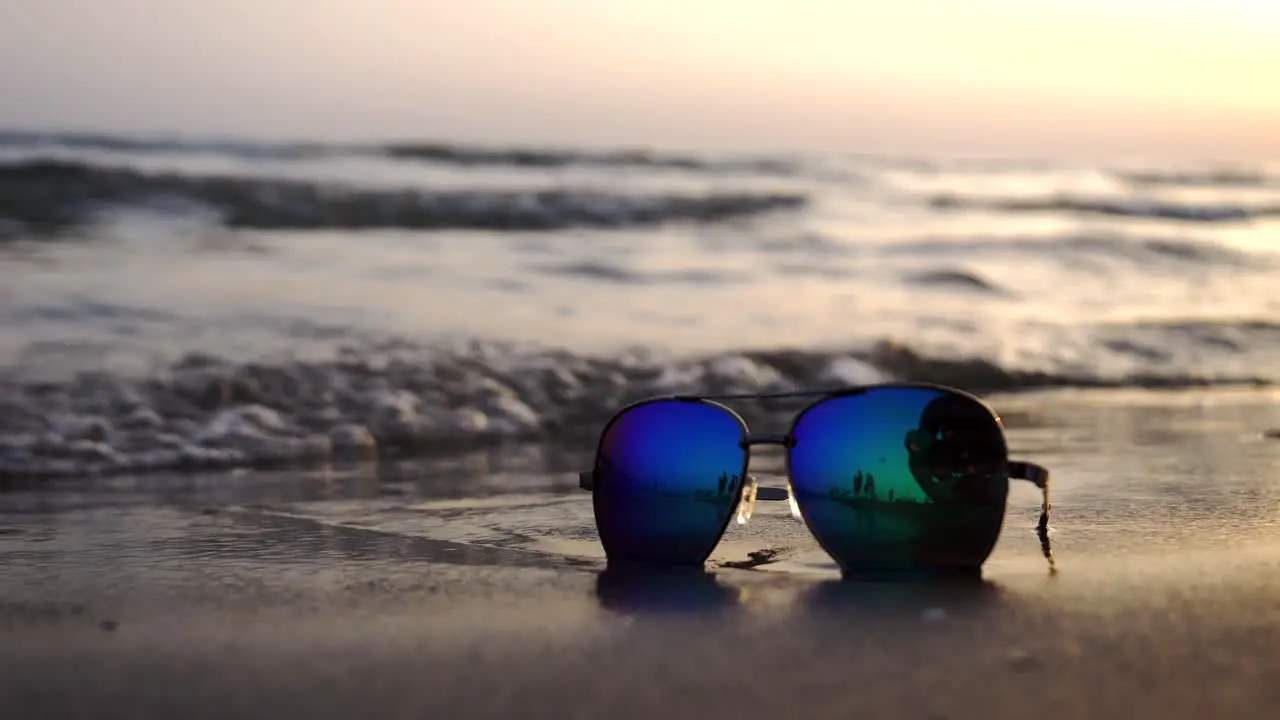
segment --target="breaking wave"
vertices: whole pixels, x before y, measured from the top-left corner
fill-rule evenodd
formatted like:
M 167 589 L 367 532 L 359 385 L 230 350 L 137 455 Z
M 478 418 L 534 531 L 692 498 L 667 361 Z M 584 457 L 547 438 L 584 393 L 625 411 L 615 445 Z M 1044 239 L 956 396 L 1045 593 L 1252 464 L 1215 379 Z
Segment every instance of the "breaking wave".
M 222 223 L 231 228 L 310 230 L 326 228 L 357 229 L 401 228 L 428 229 L 547 230 L 577 228 L 619 228 L 654 225 L 677 221 L 706 223 L 805 206 L 804 195 L 733 193 L 643 195 L 572 189 L 516 191 L 500 190 L 427 191 L 423 190 L 366 190 L 343 185 L 240 177 L 211 177 L 153 173 L 46 159 L 0 166 L 0 227 L 7 222 L 19 231 L 58 231 L 91 222 L 98 212 L 107 207 L 182 203 L 199 205 L 218 213 Z
M 327 359 L 246 363 L 204 354 L 189 354 L 163 370 L 141 377 L 94 372 L 59 381 L 25 379 L 16 371 L 0 377 L 0 478 L 69 476 L 323 464 L 338 461 L 448 453 L 491 444 L 535 441 L 590 446 L 603 423 L 625 403 L 655 394 L 767 392 L 867 384 L 891 380 L 936 382 L 979 392 L 1002 392 L 1051 387 L 1121 387 L 1180 388 L 1232 384 L 1266 385 L 1276 378 L 1188 373 L 1158 357 L 1138 358 L 1167 370 L 1109 376 L 1095 371 L 1022 370 L 977 357 L 933 356 L 888 341 L 851 351 L 786 349 L 719 353 L 690 358 L 664 357 L 642 350 L 606 357 L 474 343 L 442 350 L 398 342 L 342 349 Z M 1219 352 L 1243 352 L 1241 343 L 1260 335 L 1280 343 L 1280 326 L 1260 322 L 1215 327 L 1192 323 L 1142 326 L 1133 340 L 1106 345 L 1109 352 L 1132 355 L 1174 336 Z M 740 410 L 751 423 L 774 421 L 797 409 L 794 401 L 740 402 Z

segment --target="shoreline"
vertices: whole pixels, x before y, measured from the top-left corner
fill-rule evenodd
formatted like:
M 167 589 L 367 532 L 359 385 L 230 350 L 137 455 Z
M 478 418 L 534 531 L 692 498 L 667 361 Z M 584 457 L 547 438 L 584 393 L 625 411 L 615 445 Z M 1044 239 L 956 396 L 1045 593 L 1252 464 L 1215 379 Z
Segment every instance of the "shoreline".
M 995 718 L 1264 718 L 1279 698 L 1274 681 L 1280 666 L 1280 492 L 1273 480 L 1280 444 L 1260 437 L 1261 425 L 1280 426 L 1275 393 L 1096 393 L 998 399 L 1014 451 L 1050 466 L 1055 478 L 1052 536 L 1058 572 L 1050 576 L 1033 531 L 1040 495 L 1029 487 L 1012 492 L 1001 538 L 977 585 L 839 581 L 833 564 L 784 508 L 759 507 L 748 526 L 732 526 L 703 573 L 607 573 L 592 523 L 589 495 L 576 490 L 571 454 L 550 461 L 547 452 L 498 453 L 337 473 L 255 472 L 38 482 L 0 495 L 0 715 L 47 718 L 404 717 L 506 718 L 534 713 L 551 717 L 785 718 L 799 709 L 814 717 Z M 780 549 L 777 561 L 749 570 L 722 567 L 767 547 Z M 761 457 L 762 480 L 772 482 L 770 457 Z
M 52 461 L 32 464 L 26 471 L 21 463 L 6 465 L 0 457 L 0 489 L 37 482 L 66 482 L 149 476 L 189 476 L 282 473 L 311 474 L 319 471 L 362 472 L 385 465 L 393 467 L 465 462 L 467 458 L 508 454 L 519 456 L 525 462 L 538 457 L 536 470 L 564 469 L 564 458 L 578 458 L 592 451 L 607 413 L 599 425 L 563 428 L 558 437 L 535 436 L 528 433 L 464 436 L 446 434 L 437 439 L 413 437 L 411 444 L 382 447 L 364 426 L 345 425 L 335 429 L 333 437 L 288 438 L 291 457 L 268 454 L 260 458 L 237 456 L 234 443 L 226 448 L 204 449 L 179 464 L 115 468 L 104 466 L 58 471 Z M 1280 401 L 1280 387 L 1265 385 L 1218 385 L 1201 387 L 1059 387 L 1009 388 L 993 391 L 969 391 L 992 406 L 1006 422 L 1006 430 L 1018 429 L 1010 424 L 1028 419 L 1027 410 L 1037 411 L 1064 403 L 1073 407 L 1122 406 L 1145 407 L 1150 406 L 1181 407 L 1207 402 L 1254 406 Z M 267 429 L 256 426 L 263 414 L 276 412 L 250 404 L 241 416 L 236 406 L 228 408 L 233 416 L 213 418 L 229 440 L 246 433 L 257 447 L 268 442 Z M 1264 439 L 1280 439 L 1280 414 L 1270 424 L 1260 423 L 1255 432 Z M 91 417 L 80 422 L 91 430 L 105 420 Z M 740 400 L 730 403 L 736 410 L 756 403 Z M 761 416 L 748 412 L 747 417 L 757 421 Z

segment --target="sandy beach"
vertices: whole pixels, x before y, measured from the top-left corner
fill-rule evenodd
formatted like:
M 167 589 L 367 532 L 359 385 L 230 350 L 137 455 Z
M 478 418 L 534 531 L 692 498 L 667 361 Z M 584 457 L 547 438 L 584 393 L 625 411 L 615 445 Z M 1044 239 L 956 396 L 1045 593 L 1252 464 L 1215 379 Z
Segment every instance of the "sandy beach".
M 1262 431 L 1280 425 L 1280 406 L 1269 392 L 1136 393 L 1073 391 L 992 398 L 1006 419 L 1014 452 L 1055 470 L 1054 548 L 1060 570 L 1051 576 L 1032 532 L 1038 498 L 1032 488 L 1015 488 L 1003 535 L 979 585 L 846 583 L 783 507 L 763 507 L 747 527 L 733 527 L 705 573 L 607 573 L 593 534 L 589 498 L 572 488 L 578 454 L 535 449 L 376 469 L 363 467 L 325 473 L 154 477 L 12 485 L 0 497 L 0 714 L 7 718 L 448 717 L 874 717 L 1263 717 L 1280 698 L 1280 527 L 1280 492 L 1272 482 L 1280 445 Z M 722 567 L 764 547 L 778 550 L 778 561 L 749 570 Z

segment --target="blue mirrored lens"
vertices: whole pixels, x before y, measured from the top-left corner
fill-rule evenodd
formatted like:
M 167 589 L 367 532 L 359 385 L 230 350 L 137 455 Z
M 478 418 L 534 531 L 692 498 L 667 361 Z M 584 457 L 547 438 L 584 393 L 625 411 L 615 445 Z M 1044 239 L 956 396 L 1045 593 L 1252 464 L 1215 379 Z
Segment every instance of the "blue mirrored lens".
M 789 463 L 793 492 L 804 519 L 817 539 L 847 574 L 933 570 L 977 570 L 990 554 L 1001 530 L 1008 490 L 1006 443 L 999 422 L 986 406 L 970 397 L 941 389 L 914 387 L 886 387 L 820 401 L 798 417 L 793 427 Z
M 659 400 L 629 408 L 615 418 L 603 433 L 595 465 L 595 487 L 593 499 L 597 527 L 606 553 L 611 559 L 679 564 L 701 564 L 721 537 L 740 498 L 748 453 L 741 445 L 746 430 L 738 416 L 720 405 L 705 401 Z

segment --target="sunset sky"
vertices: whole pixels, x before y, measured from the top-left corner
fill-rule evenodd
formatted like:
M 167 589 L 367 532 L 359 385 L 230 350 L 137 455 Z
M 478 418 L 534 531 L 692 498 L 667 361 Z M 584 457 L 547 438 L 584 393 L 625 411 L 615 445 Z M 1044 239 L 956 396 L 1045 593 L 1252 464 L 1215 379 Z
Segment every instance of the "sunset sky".
M 1128 154 L 1280 160 L 1280 3 L 1273 0 L 529 0 L 0 0 L 0 126 L 342 139 L 402 137 L 478 141 L 732 149 L 1093 156 Z

